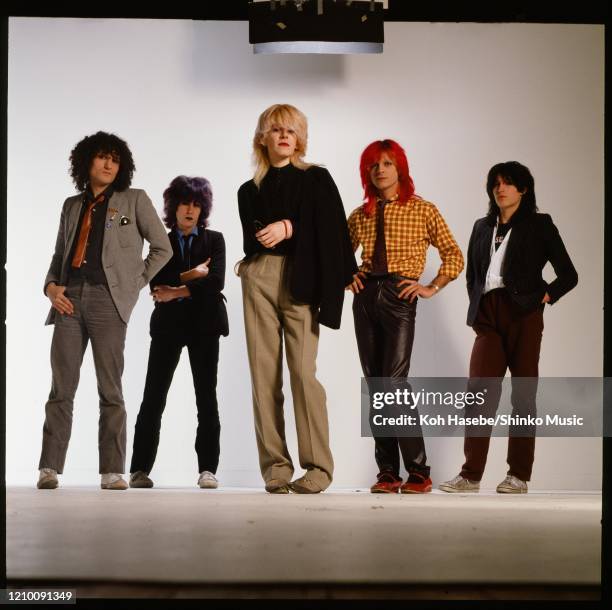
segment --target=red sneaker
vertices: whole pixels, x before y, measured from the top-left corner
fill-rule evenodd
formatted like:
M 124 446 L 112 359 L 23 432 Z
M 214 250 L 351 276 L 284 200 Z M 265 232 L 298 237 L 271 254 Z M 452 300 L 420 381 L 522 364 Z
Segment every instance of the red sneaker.
M 401 493 L 427 493 L 432 491 L 432 482 L 430 478 L 417 473 L 411 472 L 408 479 L 401 487 Z
M 390 472 L 386 471 L 378 474 L 377 477 L 377 481 L 370 489 L 371 493 L 398 493 L 402 483 L 402 479 Z

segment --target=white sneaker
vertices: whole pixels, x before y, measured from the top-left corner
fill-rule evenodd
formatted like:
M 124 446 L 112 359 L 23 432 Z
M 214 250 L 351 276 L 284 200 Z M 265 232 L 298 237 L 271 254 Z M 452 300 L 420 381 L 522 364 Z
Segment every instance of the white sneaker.
M 523 481 L 512 475 L 507 475 L 505 479 L 497 486 L 496 490 L 498 493 L 515 494 L 527 493 L 528 491 L 527 483 Z
M 124 490 L 128 489 L 128 485 L 120 473 L 105 473 L 101 475 L 101 489 L 112 490 Z
M 218 481 L 214 474 L 208 471 L 204 471 L 199 474 L 198 484 L 200 488 L 214 489 L 218 487 Z
M 438 487 L 440 490 L 451 493 L 475 493 L 479 492 L 480 482 L 469 480 L 459 475 L 458 475 L 451 480 L 441 483 Z
M 37 484 L 37 489 L 54 489 L 58 487 L 58 481 L 57 472 L 55 469 L 47 468 L 43 468 L 38 472 L 40 472 L 39 477 Z

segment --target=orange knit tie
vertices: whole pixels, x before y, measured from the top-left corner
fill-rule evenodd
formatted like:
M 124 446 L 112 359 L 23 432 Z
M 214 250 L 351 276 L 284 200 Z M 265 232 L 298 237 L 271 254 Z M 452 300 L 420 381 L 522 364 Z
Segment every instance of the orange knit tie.
M 72 268 L 80 268 L 82 265 L 84 260 L 87 243 L 91 229 L 93 208 L 98 204 L 104 201 L 105 195 L 101 193 L 95 200 L 89 203 L 84 215 L 82 222 L 74 255 L 72 261 Z

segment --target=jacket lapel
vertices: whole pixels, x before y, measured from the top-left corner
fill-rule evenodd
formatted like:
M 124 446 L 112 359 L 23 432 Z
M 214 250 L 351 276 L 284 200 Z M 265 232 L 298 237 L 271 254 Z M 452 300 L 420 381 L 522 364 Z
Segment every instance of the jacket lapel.
M 113 241 L 110 233 L 116 233 L 119 229 L 121 216 L 126 215 L 127 207 L 127 198 L 123 192 L 114 192 L 109 200 L 108 204 L 103 237 L 102 254 L 102 261 L 106 260 L 106 256 Z M 136 219 L 130 219 L 133 223 Z
M 66 261 L 70 253 L 71 249 L 76 233 L 82 207 L 82 202 L 83 196 L 81 195 L 77 196 L 71 207 L 67 221 L 67 225 L 64 260 Z
M 483 278 L 485 279 L 490 262 L 491 254 L 491 242 L 493 238 L 493 233 L 496 227 L 487 222 L 484 227 L 481 240 L 479 246 L 479 255 L 482 265 L 481 269 Z
M 176 231 L 173 229 L 168 232 L 168 236 L 173 252 L 173 256 L 170 262 L 174 265 L 177 270 L 180 270 L 182 265 L 182 258 L 178 238 Z
M 523 216 L 519 216 L 513 224 L 512 229 L 508 237 L 508 243 L 502 271 L 504 278 L 508 277 L 512 274 L 512 270 L 515 266 L 515 261 L 520 261 L 524 256 L 527 245 L 526 240 L 530 225 L 529 221 L 529 217 Z
M 195 257 L 200 257 L 209 250 L 208 245 L 208 233 L 205 228 L 199 227 L 199 235 L 194 241 L 192 245 L 192 252 L 194 255 L 194 259 L 199 260 Z M 205 260 L 204 256 L 202 260 Z

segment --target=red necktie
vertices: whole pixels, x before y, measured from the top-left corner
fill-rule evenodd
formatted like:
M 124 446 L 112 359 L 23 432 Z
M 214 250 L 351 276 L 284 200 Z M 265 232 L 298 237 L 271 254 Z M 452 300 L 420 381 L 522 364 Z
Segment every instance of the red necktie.
M 72 261 L 72 268 L 80 268 L 83 263 L 88 240 L 91 229 L 92 212 L 94 207 L 98 204 L 104 201 L 105 195 L 101 193 L 95 200 L 89 203 L 84 215 L 82 221 L 77 243 Z

